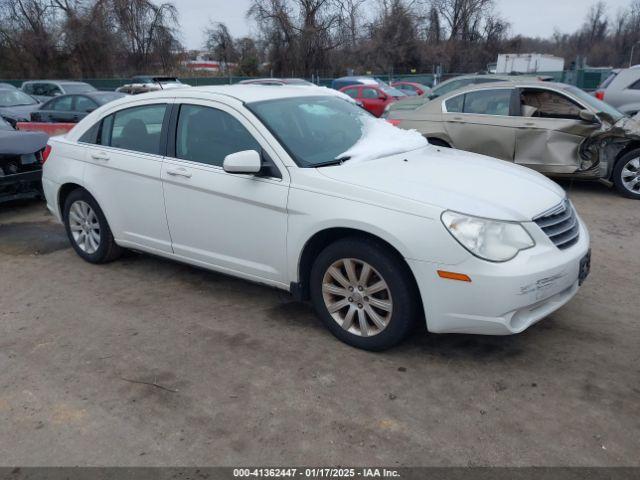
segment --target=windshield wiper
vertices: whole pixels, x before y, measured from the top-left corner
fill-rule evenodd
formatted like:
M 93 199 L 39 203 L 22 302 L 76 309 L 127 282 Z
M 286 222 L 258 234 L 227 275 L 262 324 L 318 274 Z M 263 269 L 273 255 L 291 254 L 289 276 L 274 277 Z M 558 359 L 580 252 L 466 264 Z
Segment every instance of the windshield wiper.
M 331 160 L 313 165 L 314 168 L 330 166 L 340 165 L 347 161 L 352 157 L 349 156 L 344 156 L 346 157 L 342 157 Z

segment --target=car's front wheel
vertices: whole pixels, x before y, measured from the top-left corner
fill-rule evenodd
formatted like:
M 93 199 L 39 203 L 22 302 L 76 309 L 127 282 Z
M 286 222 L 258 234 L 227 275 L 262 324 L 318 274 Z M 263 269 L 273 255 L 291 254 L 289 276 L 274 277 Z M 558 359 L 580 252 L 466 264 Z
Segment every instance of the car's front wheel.
M 621 157 L 617 162 L 614 168 L 612 179 L 619 193 L 629 198 L 640 199 L 640 149 L 629 152 Z
M 410 272 L 403 259 L 377 241 L 364 238 L 347 238 L 331 244 L 322 251 L 313 265 L 310 278 L 310 289 L 312 301 L 319 316 L 334 335 L 347 344 L 363 349 L 376 351 L 388 349 L 402 341 L 410 331 L 419 313 L 417 289 Z
M 68 237 L 74 249 L 80 257 L 91 263 L 106 263 L 119 257 L 121 253 L 120 247 L 116 244 L 106 219 L 96 200 L 86 190 L 78 189 L 70 193 L 65 202 L 63 213 L 64 222 Z

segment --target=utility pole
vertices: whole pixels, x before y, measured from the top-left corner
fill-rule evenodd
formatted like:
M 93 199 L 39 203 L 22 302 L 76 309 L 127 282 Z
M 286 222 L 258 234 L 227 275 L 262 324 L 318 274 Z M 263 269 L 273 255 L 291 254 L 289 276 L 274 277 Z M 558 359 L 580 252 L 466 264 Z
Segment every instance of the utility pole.
M 635 48 L 640 42 L 637 42 L 632 46 L 629 61 L 629 68 L 632 67 L 633 57 Z

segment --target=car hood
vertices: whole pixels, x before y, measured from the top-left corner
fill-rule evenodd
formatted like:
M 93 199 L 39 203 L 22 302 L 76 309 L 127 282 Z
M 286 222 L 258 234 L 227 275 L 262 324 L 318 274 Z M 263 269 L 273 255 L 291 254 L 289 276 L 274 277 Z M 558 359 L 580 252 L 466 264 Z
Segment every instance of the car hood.
M 535 171 L 507 162 L 476 154 L 450 149 L 442 149 L 431 146 L 407 153 L 353 164 L 347 162 L 338 166 L 317 169 L 321 174 L 334 180 L 439 207 L 482 217 L 514 221 L 528 221 L 559 204 L 567 196 L 560 186 Z
M 31 112 L 37 110 L 40 106 L 40 104 L 36 104 L 32 105 L 28 105 L 9 107 L 0 107 L 0 116 L 11 118 L 17 120 L 24 120 L 29 121 Z

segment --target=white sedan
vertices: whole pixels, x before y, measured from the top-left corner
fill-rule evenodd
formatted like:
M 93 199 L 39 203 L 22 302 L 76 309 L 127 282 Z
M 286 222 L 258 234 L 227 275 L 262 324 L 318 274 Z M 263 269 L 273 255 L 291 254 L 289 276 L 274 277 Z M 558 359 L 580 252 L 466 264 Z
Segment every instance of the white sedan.
M 298 299 L 311 299 L 319 316 L 334 335 L 352 346 L 373 350 L 387 349 L 404 339 L 416 321 L 425 321 L 428 331 L 504 335 L 520 332 L 570 301 L 589 271 L 589 234 L 564 192 L 557 184 L 529 169 L 479 155 L 431 146 L 418 132 L 401 130 L 373 117 L 342 96 L 326 89 L 243 85 L 166 91 L 126 98 L 106 105 L 89 115 L 64 137 L 51 138 L 45 157 L 43 184 L 49 210 L 65 225 L 72 246 L 83 259 L 96 264 L 115 260 L 124 247 L 150 253 L 288 290 Z

